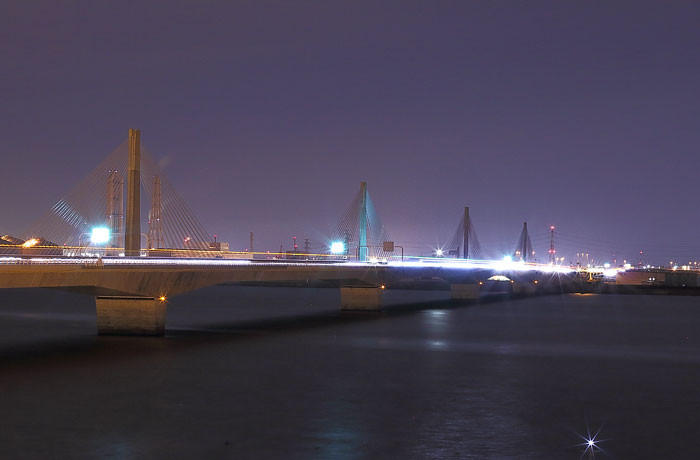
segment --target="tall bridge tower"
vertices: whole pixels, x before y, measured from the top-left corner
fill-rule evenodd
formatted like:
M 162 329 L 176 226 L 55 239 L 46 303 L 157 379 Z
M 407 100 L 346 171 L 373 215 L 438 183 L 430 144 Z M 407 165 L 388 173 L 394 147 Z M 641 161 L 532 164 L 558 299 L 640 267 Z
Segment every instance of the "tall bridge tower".
M 470 224 L 469 207 L 464 207 L 464 214 L 463 237 L 463 258 L 468 260 L 469 256 L 469 234 Z
M 523 228 L 514 252 L 514 260 L 521 260 L 525 262 L 531 261 L 534 256 L 534 252 L 528 232 L 527 226 L 527 222 L 523 222 Z
M 447 255 L 451 257 L 462 257 L 465 259 L 479 259 L 483 257 L 477 235 L 473 224 L 471 220 L 470 212 L 470 208 L 465 205 L 464 211 L 451 241 L 440 249 Z
M 367 209 L 367 193 L 366 182 L 360 182 L 360 189 L 361 199 L 358 225 L 359 229 L 358 258 L 359 261 L 366 261 L 368 256 L 367 235 L 368 216 Z
M 361 182 L 359 191 L 355 193 L 351 204 L 331 233 L 327 246 L 330 253 L 343 257 L 356 257 L 360 261 L 366 261 L 373 257 L 390 257 L 392 253 L 386 253 L 382 250 L 384 242 L 390 241 L 390 238 L 384 227 L 373 203 L 371 196 L 368 191 L 366 182 Z
M 128 146 L 129 150 L 128 169 L 126 222 L 125 239 L 125 256 L 130 257 L 136 257 L 140 256 L 140 241 L 141 237 L 140 224 L 140 130 L 133 129 L 129 129 L 129 135 Z

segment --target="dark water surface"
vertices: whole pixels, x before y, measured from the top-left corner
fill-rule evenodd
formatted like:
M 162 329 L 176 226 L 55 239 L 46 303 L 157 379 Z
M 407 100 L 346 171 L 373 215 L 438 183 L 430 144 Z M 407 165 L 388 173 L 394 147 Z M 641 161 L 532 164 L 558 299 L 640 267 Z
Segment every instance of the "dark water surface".
M 0 458 L 157 458 L 344 459 L 367 458 L 580 459 L 582 450 L 577 433 L 599 429 L 604 450 L 596 458 L 639 459 L 700 459 L 700 299 L 695 297 L 568 295 L 450 305 L 444 292 L 387 292 L 389 303 L 424 302 L 407 308 L 392 307 L 382 313 L 340 314 L 338 291 L 326 289 L 261 288 L 220 286 L 171 299 L 165 338 L 96 337 L 93 298 L 42 290 L 0 290 Z

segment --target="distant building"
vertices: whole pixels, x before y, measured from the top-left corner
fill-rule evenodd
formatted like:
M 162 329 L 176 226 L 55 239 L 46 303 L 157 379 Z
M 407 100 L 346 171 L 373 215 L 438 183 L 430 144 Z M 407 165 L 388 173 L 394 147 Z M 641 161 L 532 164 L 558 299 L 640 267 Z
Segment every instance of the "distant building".
M 228 252 L 230 246 L 228 242 L 210 242 L 209 245 L 209 249 L 211 250 Z
M 686 287 L 696 287 L 700 286 L 700 273 L 694 271 L 678 270 L 648 269 L 644 270 L 630 270 L 617 273 L 615 283 L 617 285 L 640 286 Z

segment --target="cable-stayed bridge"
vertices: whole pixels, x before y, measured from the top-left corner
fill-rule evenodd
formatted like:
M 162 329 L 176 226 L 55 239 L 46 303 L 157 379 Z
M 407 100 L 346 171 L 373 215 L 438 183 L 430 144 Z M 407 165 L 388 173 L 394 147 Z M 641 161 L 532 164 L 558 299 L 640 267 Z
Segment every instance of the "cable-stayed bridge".
M 253 253 L 222 251 L 166 177 L 152 154 L 141 146 L 139 130 L 130 130 L 128 139 L 107 156 L 94 170 L 78 183 L 30 228 L 24 238 L 4 236 L 0 240 L 0 288 L 25 288 L 38 287 L 68 289 L 96 296 L 98 332 L 118 334 L 163 334 L 167 297 L 214 284 L 237 282 L 279 283 L 300 282 L 340 287 L 343 309 L 375 310 L 380 308 L 382 293 L 387 288 L 414 288 L 424 285 L 426 280 L 450 289 L 453 300 L 477 299 L 484 283 L 495 279 L 509 281 L 512 292 L 521 294 L 569 289 L 572 279 L 568 268 L 552 265 L 533 264 L 528 256 L 532 249 L 525 225 L 512 260 L 482 260 L 481 249 L 469 212 L 466 207 L 452 239 L 435 258 L 404 258 L 402 247 L 394 244 L 381 220 L 364 182 L 329 237 L 326 250 L 318 254 L 292 254 L 282 260 L 256 260 Z M 148 216 L 142 229 L 142 215 Z
M 73 255 L 92 252 L 110 256 L 124 255 L 127 239 L 134 250 L 137 245 L 140 253 L 131 255 L 148 255 L 148 251 L 164 249 L 186 250 L 208 250 L 211 237 L 184 200 L 166 177 L 154 156 L 140 145 L 140 131 L 130 129 L 130 136 L 85 177 L 77 183 L 28 229 L 25 236 L 26 248 L 54 246 L 84 250 L 68 252 Z M 147 224 L 142 228 L 141 216 L 147 217 Z M 97 227 L 102 233 L 92 234 Z M 124 189 L 127 184 L 126 204 Z

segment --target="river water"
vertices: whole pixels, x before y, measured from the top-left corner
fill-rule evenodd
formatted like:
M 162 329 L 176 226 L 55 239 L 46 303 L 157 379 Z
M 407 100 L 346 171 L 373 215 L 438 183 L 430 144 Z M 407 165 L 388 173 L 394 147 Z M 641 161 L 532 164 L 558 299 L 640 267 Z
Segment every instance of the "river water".
M 600 448 L 594 458 L 641 459 L 700 459 L 700 301 L 695 297 L 596 295 L 568 295 L 513 299 L 495 297 L 473 304 L 451 305 L 445 292 L 386 291 L 387 309 L 381 313 L 340 313 L 338 290 L 217 286 L 169 300 L 166 338 L 96 337 L 93 298 L 48 290 L 0 290 L 0 458 L 64 458 L 419 459 L 442 458 L 493 459 L 582 459 L 581 435 L 599 430 Z

